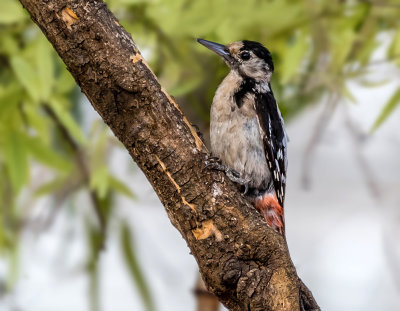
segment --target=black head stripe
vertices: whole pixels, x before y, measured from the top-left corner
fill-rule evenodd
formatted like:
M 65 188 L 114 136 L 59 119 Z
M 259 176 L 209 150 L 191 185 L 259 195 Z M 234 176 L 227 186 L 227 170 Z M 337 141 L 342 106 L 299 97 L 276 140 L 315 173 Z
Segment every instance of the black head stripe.
M 243 104 L 243 100 L 247 93 L 253 92 L 255 85 L 255 80 L 251 78 L 244 78 L 238 90 L 235 92 L 234 97 L 236 103 L 239 109 Z
M 258 57 L 264 60 L 268 65 L 271 71 L 274 71 L 274 67 L 271 54 L 267 48 L 266 48 L 261 44 L 257 42 L 253 41 L 243 40 L 243 46 L 240 50 L 246 50 L 251 51 Z

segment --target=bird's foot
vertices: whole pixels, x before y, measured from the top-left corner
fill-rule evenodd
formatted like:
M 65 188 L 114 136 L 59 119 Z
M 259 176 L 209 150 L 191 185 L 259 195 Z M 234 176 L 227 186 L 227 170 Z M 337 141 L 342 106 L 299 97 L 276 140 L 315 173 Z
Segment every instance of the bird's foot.
M 247 193 L 249 189 L 249 181 L 244 179 L 240 177 L 240 174 L 236 171 L 227 167 L 226 166 L 225 173 L 226 175 L 231 181 L 240 185 L 243 187 L 243 194 L 247 194 Z
M 205 162 L 205 168 L 212 169 L 225 172 L 226 176 L 233 182 L 243 187 L 243 194 L 247 194 L 249 187 L 249 181 L 242 178 L 241 178 L 240 174 L 236 171 L 223 164 L 222 163 L 221 159 L 217 158 L 219 157 L 211 156 L 213 157 L 208 157 L 206 161 Z
M 204 169 L 212 169 L 216 170 L 223 171 L 225 172 L 226 166 L 222 164 L 222 163 L 221 159 L 215 156 L 206 156 L 205 164 Z
M 205 168 L 207 168 L 213 164 L 215 163 L 222 164 L 222 160 L 219 158 L 215 156 L 210 156 L 206 155 L 205 166 Z

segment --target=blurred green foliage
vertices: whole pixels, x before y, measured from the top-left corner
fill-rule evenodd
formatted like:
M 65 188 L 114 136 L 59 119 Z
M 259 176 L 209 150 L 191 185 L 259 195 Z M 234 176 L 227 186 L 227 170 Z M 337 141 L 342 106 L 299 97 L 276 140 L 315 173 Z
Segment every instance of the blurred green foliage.
M 379 47 L 377 36 L 384 31 L 392 37 L 386 60 L 400 66 L 400 6 L 397 1 L 271 0 L 267 1 L 209 0 L 195 1 L 185 0 L 110 0 L 106 3 L 134 38 L 165 88 L 176 97 L 191 120 L 203 129 L 207 128 L 209 109 L 216 88 L 228 70 L 220 59 L 196 43 L 195 38 L 200 37 L 222 43 L 245 39 L 262 42 L 271 50 L 276 66 L 273 82 L 273 88 L 285 118 L 290 119 L 306 107 L 318 103 L 322 96 L 334 93 L 350 100 L 354 98 L 346 84 L 349 79 L 362 78 L 367 74 L 372 53 Z M 99 222 L 86 221 L 89 253 L 87 269 L 91 276 L 93 309 L 98 309 L 96 301 L 98 277 L 98 256 L 104 245 L 109 223 L 114 211 L 113 199 L 117 193 L 134 198 L 131 189 L 110 172 L 108 161 L 111 149 L 118 144 L 103 124 L 97 121 L 89 125 L 82 108 L 83 99 L 73 79 L 44 36 L 32 22 L 17 0 L 2 0 L 0 14 L 0 254 L 16 265 L 20 234 L 33 213 L 31 206 L 39 196 L 51 196 L 55 206 L 75 199 L 76 192 L 87 191 Z M 121 247 L 133 279 L 137 285 L 148 310 L 152 310 L 150 292 L 141 273 L 131 244 L 130 231 L 126 224 L 121 224 Z M 399 89 L 392 97 L 374 124 L 373 129 L 377 129 L 400 103 Z M 367 87 L 377 82 L 360 79 Z

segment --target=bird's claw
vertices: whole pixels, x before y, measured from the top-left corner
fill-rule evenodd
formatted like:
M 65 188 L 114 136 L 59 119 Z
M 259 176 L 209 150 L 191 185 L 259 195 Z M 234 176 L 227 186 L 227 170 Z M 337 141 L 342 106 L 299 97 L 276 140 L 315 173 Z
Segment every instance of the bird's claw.
M 222 163 L 222 161 L 219 157 L 215 156 L 208 156 L 207 154 L 206 159 L 206 163 L 207 161 L 209 162 L 213 162 Z
M 226 175 L 231 181 L 244 187 L 244 191 L 243 194 L 247 194 L 249 187 L 249 181 L 242 178 L 238 172 L 232 169 L 221 163 L 222 161 L 217 157 L 215 157 L 211 156 L 213 157 L 208 157 L 206 161 L 205 162 L 205 166 L 204 168 L 212 169 L 225 172 Z
M 208 169 L 221 171 L 225 172 L 226 170 L 226 166 L 217 162 L 213 162 L 205 161 L 205 164 L 204 169 Z
M 228 169 L 230 173 L 230 175 L 231 173 L 233 177 L 238 178 L 240 179 L 240 175 L 237 171 L 232 169 Z
M 249 189 L 249 181 L 242 178 L 241 178 L 239 173 L 234 170 L 228 168 L 225 172 L 227 176 L 231 181 L 240 185 L 244 187 L 244 188 L 243 194 L 246 195 Z
M 221 159 L 215 156 L 207 156 L 205 161 L 205 165 L 204 168 L 214 169 L 216 170 L 225 171 L 225 167 L 222 163 Z

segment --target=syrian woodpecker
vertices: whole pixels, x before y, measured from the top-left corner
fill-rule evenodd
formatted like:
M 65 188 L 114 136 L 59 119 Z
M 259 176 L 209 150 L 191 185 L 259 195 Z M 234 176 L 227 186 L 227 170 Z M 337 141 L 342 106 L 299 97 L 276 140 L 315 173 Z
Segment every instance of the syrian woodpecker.
M 214 97 L 211 110 L 210 132 L 211 150 L 215 160 L 207 163 L 209 167 L 225 171 L 231 180 L 245 186 L 245 191 L 255 207 L 264 217 L 268 225 L 284 236 L 284 214 L 283 209 L 285 194 L 287 163 L 287 138 L 282 117 L 271 88 L 270 81 L 274 68 L 270 52 L 260 43 L 246 40 L 234 42 L 227 45 L 223 45 L 198 38 L 199 43 L 221 56 L 231 70 L 219 86 Z

